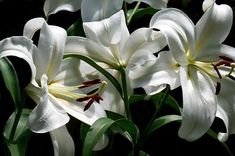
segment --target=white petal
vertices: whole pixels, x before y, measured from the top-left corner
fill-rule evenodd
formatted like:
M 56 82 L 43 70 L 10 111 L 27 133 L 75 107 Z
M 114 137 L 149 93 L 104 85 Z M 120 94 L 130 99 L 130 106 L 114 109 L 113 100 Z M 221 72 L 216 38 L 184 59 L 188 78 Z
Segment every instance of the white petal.
M 214 120 L 216 111 L 217 102 L 217 98 L 215 94 L 215 87 L 211 78 L 202 71 L 198 71 L 193 67 L 189 67 L 188 69 L 185 67 L 180 67 L 180 73 L 181 83 L 183 95 L 183 108 L 182 123 L 178 133 L 180 137 L 185 139 L 189 141 L 193 141 L 199 138 L 203 135 L 205 134 L 212 124 Z
M 82 55 L 90 57 L 96 61 L 99 62 L 103 62 L 113 67 L 117 66 L 116 63 L 116 59 L 112 56 L 110 52 L 106 50 L 103 46 L 91 40 L 85 38 L 77 37 L 68 37 L 66 44 L 65 50 L 65 54 L 75 54 Z
M 44 12 L 46 16 L 49 16 L 50 14 L 54 14 L 58 12 L 58 11 L 65 10 L 69 11 L 74 12 L 80 9 L 82 0 L 46 0 L 44 4 Z
M 227 45 L 223 45 L 223 43 L 220 48 L 220 49 L 219 53 L 220 51 L 219 55 L 221 56 L 225 56 L 229 58 L 230 58 L 235 61 L 235 48 Z
M 197 39 L 195 45 L 196 43 L 196 47 L 195 47 L 197 51 L 202 53 L 206 52 L 203 47 L 213 46 L 214 45 L 220 44 L 225 40 L 229 33 L 230 32 L 233 21 L 233 13 L 231 8 L 227 5 L 221 5 L 213 4 L 211 8 L 207 10 L 201 18 L 196 25 L 196 35 Z
M 84 111 L 85 104 L 84 102 L 70 101 L 66 101 L 62 99 L 53 98 L 52 101 L 61 107 L 69 114 L 81 121 L 89 125 L 91 125 L 98 119 L 106 116 L 106 114 L 104 110 L 101 105 L 95 102 L 90 106 L 88 110 Z
M 123 48 L 120 50 L 121 56 L 126 62 L 128 66 L 129 61 L 128 60 L 137 53 L 141 54 L 142 52 L 143 57 L 149 53 L 156 53 L 166 46 L 167 44 L 166 40 L 163 34 L 160 32 L 153 31 L 151 28 L 142 28 L 138 29 L 132 33 L 126 42 Z
M 65 111 L 61 108 L 55 105 L 51 100 L 48 94 L 47 77 L 44 75 L 43 74 L 41 81 L 41 85 L 42 93 L 41 97 L 40 102 L 33 110 L 30 115 L 28 119 L 28 124 L 30 128 L 33 132 L 40 133 L 44 133 L 49 132 L 55 129 L 64 125 L 69 121 L 69 117 Z
M 170 48 L 176 61 L 182 65 L 183 65 L 187 64 L 186 53 L 187 51 L 191 52 L 194 48 L 194 25 L 192 21 L 190 20 L 188 16 L 181 11 L 177 9 L 171 8 L 167 8 L 169 9 L 164 9 L 157 12 L 152 18 L 150 22 L 150 27 L 153 27 L 158 29 L 161 30 L 166 37 Z
M 125 43 L 126 36 L 124 39 L 122 35 L 126 35 L 129 33 L 125 24 L 125 19 L 124 12 L 121 10 L 110 17 L 110 18 L 102 20 L 103 21 L 87 22 L 83 23 L 84 30 L 87 37 L 88 38 L 102 44 L 107 47 L 111 46 L 109 45 L 114 45 L 119 43 L 123 38 Z M 121 33 L 124 29 L 125 31 L 125 33 Z
M 141 0 L 141 2 L 143 2 L 147 4 L 156 9 L 165 8 L 167 7 L 168 0 Z M 135 1 L 139 1 L 137 0 L 125 0 L 126 2 L 131 3 Z
M 39 81 L 42 75 L 45 74 L 48 76 L 49 82 L 54 78 L 58 71 L 62 60 L 63 58 L 64 49 L 67 36 L 66 31 L 62 28 L 55 26 L 50 26 L 45 23 L 44 23 L 41 29 L 39 41 L 37 50 L 33 52 L 33 57 L 35 65 L 37 69 L 37 75 L 36 80 Z
M 140 87 L 144 87 L 146 92 L 148 93 L 153 92 L 159 92 L 163 89 L 164 89 L 165 85 L 168 84 L 170 85 L 171 89 L 174 89 L 180 86 L 179 80 L 178 67 L 177 63 L 172 56 L 172 55 L 169 51 L 165 51 L 160 53 L 157 59 L 154 57 L 150 57 L 144 61 L 140 61 L 144 58 L 142 57 L 136 57 L 136 61 L 131 61 L 136 63 L 137 64 L 133 64 L 131 69 L 130 67 L 129 70 L 129 76 L 131 84 L 132 87 L 135 88 Z
M 33 62 L 32 55 L 31 56 L 32 51 L 36 48 L 33 44 L 32 40 L 29 40 L 28 38 L 21 36 L 15 36 L 13 37 L 7 38 L 0 41 L 0 58 L 2 57 L 11 56 L 15 56 L 24 59 L 29 65 L 31 69 L 32 78 L 30 79 L 34 79 L 34 78 L 36 74 L 36 70 L 35 66 Z
M 50 132 L 50 134 L 54 149 L 54 156 L 74 156 L 75 152 L 75 146 L 73 140 L 68 131 L 65 125 L 61 127 L 56 129 Z
M 235 98 L 235 93 L 234 86 L 235 88 L 235 83 L 233 80 L 229 79 L 223 79 L 222 81 L 218 81 L 221 83 L 221 89 L 218 95 L 218 104 L 219 102 L 218 109 L 216 115 L 218 117 L 222 119 L 226 127 L 227 132 L 223 133 L 220 133 L 219 137 L 220 141 L 226 141 L 228 137 L 228 135 L 233 134 L 235 134 L 235 112 L 235 102 L 234 104 Z
M 209 8 L 215 3 L 215 0 L 204 0 L 203 3 L 202 8 L 204 12 Z
M 112 15 L 117 12 L 122 8 L 123 0 L 83 0 L 81 6 L 81 15 L 84 22 L 97 21 L 110 17 Z M 90 9 L 87 9 L 88 8 Z
M 28 21 L 24 26 L 23 32 L 23 36 L 25 36 L 29 38 L 30 39 L 32 39 L 36 31 L 37 31 L 42 28 L 42 26 L 45 22 L 44 18 L 38 17 L 40 18 L 34 18 Z
M 58 73 L 54 79 L 52 83 L 55 83 L 59 85 L 72 86 L 76 86 L 84 82 L 84 78 L 83 78 L 80 70 L 79 69 L 80 64 L 80 60 L 76 58 L 74 58 L 70 57 L 72 58 L 67 58 L 63 60 L 59 71 L 58 72 Z

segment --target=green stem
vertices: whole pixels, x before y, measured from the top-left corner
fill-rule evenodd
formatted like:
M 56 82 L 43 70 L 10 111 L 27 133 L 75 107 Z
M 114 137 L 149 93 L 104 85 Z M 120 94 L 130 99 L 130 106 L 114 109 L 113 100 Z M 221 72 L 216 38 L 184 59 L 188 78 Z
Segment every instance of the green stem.
M 136 12 L 139 7 L 141 3 L 141 0 L 138 0 L 138 1 L 135 7 L 131 13 L 131 15 L 129 17 L 127 21 L 127 25 L 129 25 L 132 18 Z
M 18 109 L 20 110 L 16 111 L 16 114 L 14 122 L 12 128 L 9 138 L 9 140 L 14 141 L 14 138 L 18 123 L 20 119 L 22 113 L 22 109 Z
M 22 113 L 24 105 L 23 101 L 25 100 L 25 93 L 23 90 L 23 94 L 20 95 L 23 95 L 21 100 L 19 101 L 18 105 L 22 106 L 17 108 L 16 107 L 15 113 L 16 113 L 13 125 L 11 131 L 9 138 L 9 140 L 14 141 L 14 138 L 17 127 Z
M 128 89 L 127 85 L 126 76 L 125 68 L 123 66 L 121 69 L 120 67 L 120 71 L 119 69 L 121 76 L 122 88 L 123 92 L 123 96 L 122 96 L 123 98 L 125 109 L 126 114 L 128 119 L 131 120 L 131 116 L 129 104 L 129 100 Z

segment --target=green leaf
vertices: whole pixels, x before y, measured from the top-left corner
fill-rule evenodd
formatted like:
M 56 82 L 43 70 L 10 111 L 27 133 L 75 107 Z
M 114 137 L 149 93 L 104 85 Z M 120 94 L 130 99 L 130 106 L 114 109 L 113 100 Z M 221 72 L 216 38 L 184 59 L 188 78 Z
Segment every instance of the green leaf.
M 131 95 L 129 99 L 129 103 L 132 104 L 133 104 L 140 101 L 144 100 L 148 101 L 146 100 L 152 100 L 156 105 L 160 103 L 164 95 L 164 93 L 162 92 L 159 93 L 148 97 L 149 96 L 145 94 L 139 95 Z M 179 113 L 181 114 L 181 110 L 178 103 L 172 96 L 168 95 L 166 101 L 165 100 L 165 105 L 167 105 L 171 107 Z
M 119 133 L 129 140 L 133 145 L 134 146 L 139 138 L 139 130 L 137 126 L 132 122 L 129 120 L 125 118 L 122 118 L 115 121 L 106 117 L 104 117 L 99 119 L 90 127 L 90 128 L 87 133 L 86 136 L 83 147 L 83 156 L 91 155 L 92 153 L 92 151 L 98 141 L 105 132 L 110 128 L 115 133 Z
M 10 135 L 14 122 L 14 121 L 16 117 L 16 113 L 14 111 L 7 121 L 5 125 L 3 134 L 5 138 L 9 141 L 13 143 L 18 143 L 16 142 L 24 136 L 25 135 L 29 135 L 27 134 L 31 132 L 27 126 L 28 115 L 29 116 L 31 112 L 31 110 L 29 109 L 23 109 L 23 110 L 19 119 L 19 121 L 17 125 L 16 130 L 14 137 L 12 141 L 9 140 Z
M 112 119 L 113 120 L 117 120 L 122 118 L 126 118 L 125 117 L 118 113 L 113 112 L 111 111 L 105 110 L 106 113 L 108 118 Z
M 134 146 L 135 146 L 139 138 L 139 130 L 137 126 L 132 122 L 129 120 L 125 118 L 120 119 L 116 120 L 114 124 L 113 124 L 111 128 L 112 128 L 112 130 L 119 133 L 129 140 L 133 145 Z
M 143 18 L 148 15 L 151 16 L 153 15 L 158 11 L 160 10 L 156 9 L 155 9 L 151 7 L 148 7 L 144 8 L 139 8 L 135 13 L 132 18 L 132 20 L 137 20 L 141 18 Z M 129 9 L 127 12 L 127 18 L 128 20 L 131 15 L 133 11 L 133 9 Z
M 86 135 L 90 127 L 90 125 L 86 125 L 88 124 L 82 122 L 80 128 L 80 136 L 81 142 L 84 142 Z
M 171 107 L 179 113 L 181 114 L 181 108 L 180 108 L 178 103 L 172 96 L 168 95 L 167 100 L 166 98 L 165 104 Z M 150 97 L 152 98 L 149 98 L 155 102 L 155 103 L 159 103 L 160 102 L 162 97 L 163 97 L 164 93 L 162 92 L 157 94 L 156 94 Z
M 80 59 L 84 61 L 96 69 L 104 75 L 115 87 L 122 97 L 122 89 L 120 84 L 119 83 L 111 74 L 101 67 L 95 62 L 90 58 L 89 58 L 85 56 L 74 54 L 67 54 L 66 56 L 66 53 L 64 57 L 66 58 L 69 57 L 74 57 Z
M 9 118 L 4 128 L 4 132 L 3 133 L 5 142 L 12 156 L 24 156 L 27 148 L 27 143 L 29 138 L 31 134 L 31 131 L 28 129 L 27 124 L 28 117 L 31 111 L 32 110 L 27 109 L 23 109 L 23 110 L 16 128 L 16 131 L 13 140 L 9 139 L 11 134 L 12 128 L 16 117 L 16 113 L 14 112 Z
M 145 140 L 146 139 L 155 131 L 161 127 L 172 122 L 177 121 L 181 121 L 182 119 L 182 117 L 178 115 L 167 115 L 160 117 L 154 120 L 154 122 L 153 122 L 145 136 Z
M 90 156 L 92 153 L 92 151 L 98 141 L 101 137 L 108 129 L 114 122 L 115 121 L 108 118 L 104 117 L 99 119 L 95 122 L 93 124 L 90 128 L 86 136 L 83 146 L 83 150 L 82 155 L 85 156 Z
M 16 109 L 22 109 L 21 98 L 20 90 L 19 85 L 17 74 L 12 63 L 5 57 L 4 58 L 0 58 L 0 68 L 3 79 L 6 86 L 6 87 L 10 93 L 12 97 L 15 104 Z
M 68 36 L 85 36 L 85 34 L 83 28 L 83 23 L 81 18 L 78 19 L 78 20 L 67 29 L 67 32 Z

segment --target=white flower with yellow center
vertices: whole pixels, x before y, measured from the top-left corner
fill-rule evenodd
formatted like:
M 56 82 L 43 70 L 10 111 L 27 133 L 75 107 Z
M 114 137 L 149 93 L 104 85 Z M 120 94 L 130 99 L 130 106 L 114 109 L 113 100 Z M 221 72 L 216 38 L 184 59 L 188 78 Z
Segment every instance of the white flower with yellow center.
M 156 87 L 167 84 L 173 89 L 181 86 L 183 95 L 183 118 L 181 126 L 179 130 L 179 136 L 187 140 L 192 141 L 200 137 L 205 134 L 212 124 L 217 113 L 224 121 L 229 133 L 235 133 L 234 124 L 228 125 L 235 120 L 231 118 L 231 111 L 227 117 L 225 109 L 232 108 L 234 113 L 234 97 L 231 96 L 234 95 L 235 91 L 231 91 L 226 97 L 226 101 L 223 96 L 226 91 L 226 87 L 235 85 L 233 80 L 233 68 L 231 67 L 234 59 L 233 48 L 222 44 L 230 32 L 233 20 L 233 13 L 231 8 L 227 5 L 218 5 L 214 3 L 209 7 L 209 2 L 203 6 L 206 11 L 199 21 L 194 25 L 187 15 L 177 9 L 170 8 L 159 11 L 151 18 L 150 26 L 159 29 L 165 36 L 169 44 L 170 51 L 161 52 L 152 67 L 142 71 L 134 68 L 130 73 L 133 86 L 136 87 L 144 86 L 148 92 L 153 92 Z M 150 81 L 142 81 L 142 75 L 145 75 L 145 79 Z M 225 111 L 221 113 L 222 109 Z M 229 117 L 231 121 L 228 120 Z
M 102 67 L 107 70 L 118 80 L 120 80 L 120 69 L 124 68 L 126 73 L 135 65 L 139 68 L 145 68 L 145 66 L 149 66 L 148 62 L 153 59 L 155 59 L 154 53 L 159 51 L 166 45 L 166 41 L 162 33 L 157 32 L 152 30 L 152 28 L 141 28 L 137 30 L 130 34 L 126 25 L 125 19 L 124 12 L 121 10 L 110 17 L 101 21 L 87 22 L 83 23 L 84 30 L 87 38 L 75 36 L 69 36 L 66 43 L 65 52 L 67 54 L 76 54 L 86 56 L 91 58 L 98 64 Z M 122 114 L 125 112 L 124 107 L 122 100 L 113 101 L 116 97 L 122 98 L 118 94 L 114 87 L 104 91 L 106 101 L 112 101 L 114 102 L 106 103 L 106 105 L 104 100 L 101 103 L 106 109 Z M 129 78 L 127 77 L 127 81 L 129 86 Z
M 90 125 L 94 123 L 98 118 L 107 116 L 104 110 L 97 102 L 103 99 L 98 94 L 105 85 L 106 83 L 99 80 L 95 80 L 87 82 L 82 82 L 84 81 L 79 70 L 79 60 L 72 58 L 63 59 L 64 48 L 67 37 L 66 31 L 64 29 L 57 26 L 48 25 L 42 18 L 36 18 L 27 22 L 24 28 L 24 35 L 31 39 L 37 30 L 40 30 L 40 34 L 38 42 L 38 47 L 34 46 L 34 49 L 30 51 L 33 59 L 33 65 L 37 68 L 33 70 L 34 76 L 32 82 L 27 86 L 26 90 L 28 94 L 37 104 L 30 115 L 28 121 L 30 129 L 35 132 L 40 133 L 50 132 L 55 149 L 55 155 L 74 155 L 74 147 L 72 139 L 68 133 L 66 127 L 64 126 L 69 120 L 69 114 L 74 117 L 83 122 Z M 84 88 L 88 88 L 94 85 L 99 85 L 94 91 L 94 88 L 87 93 L 80 91 Z M 63 144 L 65 140 L 67 144 Z

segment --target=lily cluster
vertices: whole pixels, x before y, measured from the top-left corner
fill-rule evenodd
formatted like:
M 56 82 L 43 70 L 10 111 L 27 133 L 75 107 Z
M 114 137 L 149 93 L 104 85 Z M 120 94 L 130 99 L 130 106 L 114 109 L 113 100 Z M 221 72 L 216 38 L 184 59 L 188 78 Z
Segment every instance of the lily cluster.
M 226 128 L 226 132 L 218 132 L 218 141 L 225 142 L 230 134 L 235 134 L 235 126 L 234 122 L 235 114 L 235 74 L 234 70 L 235 56 L 235 48 L 223 43 L 229 34 L 233 23 L 233 12 L 231 6 L 224 4 L 219 5 L 213 0 L 205 0 L 202 5 L 204 13 L 196 24 L 181 10 L 174 8 L 167 8 L 168 0 L 49 0 L 45 0 L 44 11 L 46 19 L 39 17 L 30 20 L 24 25 L 23 36 L 15 36 L 4 39 L 0 42 L 0 57 L 13 56 L 24 59 L 28 64 L 31 70 L 31 80 L 24 91 L 35 103 L 35 107 L 28 115 L 25 127 L 36 133 L 45 133 L 49 132 L 52 140 L 55 155 L 68 156 L 75 154 L 75 146 L 73 140 L 68 131 L 66 125 L 69 121 L 71 116 L 90 126 L 98 132 L 87 139 L 92 143 L 91 150 L 99 150 L 105 148 L 109 141 L 105 126 L 108 128 L 114 124 L 127 133 L 133 142 L 133 154 L 141 151 L 135 147 L 140 147 L 140 140 L 150 131 L 157 128 L 150 128 L 154 125 L 151 120 L 143 135 L 136 132 L 135 138 L 128 130 L 131 128 L 121 126 L 120 118 L 133 124 L 130 108 L 130 99 L 134 97 L 134 89 L 143 88 L 145 92 L 144 97 L 140 100 L 148 100 L 155 96 L 160 94 L 169 89 L 172 90 L 181 87 L 183 103 L 179 115 L 170 121 L 182 121 L 178 133 L 180 138 L 190 141 L 194 141 L 206 134 L 211 127 L 216 117 L 222 119 Z M 63 10 L 74 12 L 79 10 L 81 13 L 83 36 L 68 35 L 65 29 L 59 26 L 49 24 L 47 20 L 49 16 Z M 129 22 L 142 3 L 155 10 L 148 27 L 139 28 L 130 33 L 128 27 Z M 129 12 L 129 17 L 125 7 L 131 3 L 136 4 L 135 8 Z M 114 118 L 110 117 L 108 112 L 112 112 L 121 116 L 117 123 Z M 15 131 L 17 131 L 17 125 L 22 119 L 16 115 L 12 126 L 16 122 Z M 39 31 L 39 37 L 36 43 L 34 38 L 37 31 Z M 164 96 L 160 101 L 163 106 L 166 100 Z M 13 155 L 15 151 L 8 146 Z M 105 122 L 99 126 L 100 121 Z

